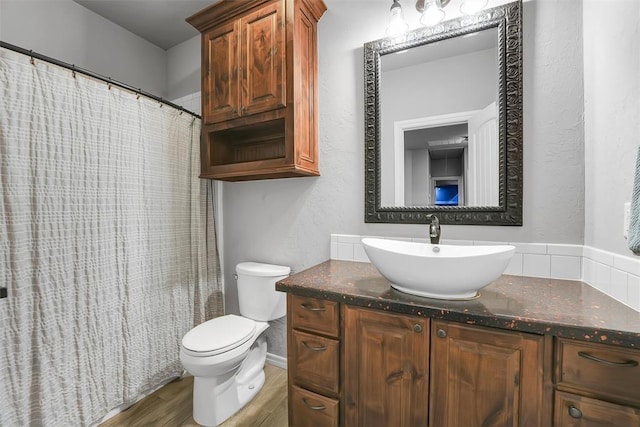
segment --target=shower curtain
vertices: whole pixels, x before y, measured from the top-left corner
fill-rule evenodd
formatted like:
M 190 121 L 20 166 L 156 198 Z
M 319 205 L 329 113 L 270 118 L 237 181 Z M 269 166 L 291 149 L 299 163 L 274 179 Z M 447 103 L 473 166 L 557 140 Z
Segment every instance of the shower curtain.
M 72 426 L 96 424 L 110 409 L 135 400 L 139 393 L 183 372 L 179 357 L 180 338 L 195 324 L 223 313 L 223 299 L 213 223 L 211 187 L 198 178 L 200 120 L 170 107 L 65 69 L 0 48 L 0 286 L 7 286 L 9 297 L 0 301 L 0 426 Z

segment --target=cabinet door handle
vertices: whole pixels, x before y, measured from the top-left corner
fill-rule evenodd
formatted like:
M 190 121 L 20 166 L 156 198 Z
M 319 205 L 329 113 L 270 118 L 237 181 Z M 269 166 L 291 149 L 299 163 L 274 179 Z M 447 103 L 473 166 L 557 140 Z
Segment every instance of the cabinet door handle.
M 604 359 L 598 357 L 586 352 L 581 351 L 577 353 L 580 357 L 596 362 L 604 364 L 611 366 L 624 367 L 634 367 L 638 366 L 638 362 L 634 360 L 628 360 L 621 362 L 617 362 Z
M 573 418 L 577 419 L 582 418 L 582 414 L 581 410 L 573 405 L 569 405 L 568 408 L 568 414 Z
M 317 312 L 322 311 L 326 311 L 326 308 L 324 307 L 314 307 L 306 303 L 302 303 L 301 306 L 304 309 L 311 311 Z
M 447 334 L 445 330 L 443 329 L 438 329 L 436 333 L 438 337 L 442 338 L 446 338 L 447 336 Z
M 319 405 L 312 405 L 309 403 L 308 402 L 306 398 L 303 398 L 302 400 L 305 405 L 306 406 L 310 409 L 316 411 L 325 410 L 326 408 L 325 406 L 321 404 Z
M 318 351 L 316 352 L 324 351 L 328 348 L 327 347 L 323 345 L 315 346 L 313 346 L 309 344 L 305 341 L 302 341 L 302 344 L 307 348 L 312 351 Z

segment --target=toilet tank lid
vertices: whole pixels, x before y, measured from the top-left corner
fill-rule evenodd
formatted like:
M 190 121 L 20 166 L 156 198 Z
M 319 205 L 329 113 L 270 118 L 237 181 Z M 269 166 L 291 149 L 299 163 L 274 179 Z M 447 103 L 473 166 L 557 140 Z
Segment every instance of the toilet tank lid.
M 291 270 L 289 266 L 284 266 L 260 263 L 252 262 L 243 262 L 236 265 L 236 272 L 239 276 L 240 274 L 254 276 L 266 276 L 271 277 L 284 276 L 289 275 Z

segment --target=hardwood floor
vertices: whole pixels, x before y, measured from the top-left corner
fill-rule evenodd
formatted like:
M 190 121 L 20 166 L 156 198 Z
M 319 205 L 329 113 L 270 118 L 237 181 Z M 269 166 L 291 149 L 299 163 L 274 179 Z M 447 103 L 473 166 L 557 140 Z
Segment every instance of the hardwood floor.
M 99 427 L 135 427 L 140 426 L 195 427 L 199 425 L 192 418 L 192 391 L 193 377 L 175 380 L 116 416 L 103 423 Z M 287 398 L 287 371 L 283 369 L 267 364 L 265 368 L 266 379 L 264 387 L 251 402 L 221 425 L 225 427 L 284 427 L 288 425 Z

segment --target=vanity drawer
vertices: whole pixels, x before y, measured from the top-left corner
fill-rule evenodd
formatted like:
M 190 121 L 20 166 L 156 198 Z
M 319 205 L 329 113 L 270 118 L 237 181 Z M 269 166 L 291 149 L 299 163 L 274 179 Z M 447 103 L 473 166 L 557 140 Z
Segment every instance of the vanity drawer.
M 337 427 L 339 423 L 339 404 L 338 400 L 325 397 L 295 386 L 291 387 L 292 392 L 291 403 L 293 407 L 291 411 L 291 420 L 292 426 L 299 427 Z
M 555 393 L 554 416 L 554 425 L 560 427 L 582 427 L 609 426 L 613 427 L 632 426 L 640 426 L 640 410 L 632 408 L 568 393 L 558 391 Z
M 339 337 L 339 303 L 312 298 L 298 296 L 289 294 L 289 306 L 291 318 L 291 324 L 293 328 L 305 330 L 335 337 Z
M 557 339 L 557 352 L 558 368 L 556 372 L 558 386 L 586 392 L 601 397 L 636 405 L 640 405 L 640 351 L 614 346 L 563 339 Z
M 301 386 L 311 389 L 324 394 L 331 394 L 335 396 L 339 393 L 339 356 L 340 344 L 338 340 L 318 336 L 294 330 L 292 331 L 293 343 L 293 366 L 294 383 Z

